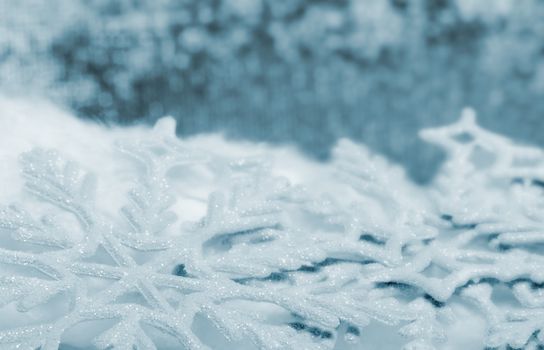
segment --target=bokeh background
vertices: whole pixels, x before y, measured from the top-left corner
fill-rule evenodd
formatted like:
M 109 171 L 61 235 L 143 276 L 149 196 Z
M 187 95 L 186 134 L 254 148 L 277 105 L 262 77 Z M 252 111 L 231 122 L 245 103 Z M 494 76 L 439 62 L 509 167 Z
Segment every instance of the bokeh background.
M 149 123 L 168 113 L 178 120 L 178 131 L 182 136 L 205 132 L 224 132 L 228 137 L 295 145 L 311 157 L 326 161 L 331 147 L 339 137 L 349 137 L 404 165 L 412 178 L 419 182 L 428 182 L 439 165 L 442 153 L 418 140 L 417 131 L 423 127 L 443 124 L 455 120 L 464 106 L 474 106 L 483 126 L 523 142 L 544 146 L 544 0 L 21 0 L 0 0 L 0 93 L 28 98 L 44 97 L 73 110 L 77 116 L 111 124 Z

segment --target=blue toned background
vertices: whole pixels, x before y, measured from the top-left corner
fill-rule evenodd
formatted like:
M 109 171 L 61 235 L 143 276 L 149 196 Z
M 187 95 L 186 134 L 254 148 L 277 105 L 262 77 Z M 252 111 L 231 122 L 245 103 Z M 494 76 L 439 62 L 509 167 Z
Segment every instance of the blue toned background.
M 405 165 L 413 178 L 421 182 L 428 181 L 439 165 L 441 152 L 417 139 L 417 131 L 421 128 L 454 121 L 464 106 L 473 106 L 477 111 L 481 125 L 522 141 L 544 146 L 544 0 L 129 0 L 0 0 L 0 91 L 5 94 L 45 97 L 70 108 L 79 116 L 109 123 L 149 122 L 169 113 L 178 119 L 180 135 L 221 131 L 234 138 L 294 144 L 313 158 L 326 159 L 332 146 L 339 137 L 350 137 Z

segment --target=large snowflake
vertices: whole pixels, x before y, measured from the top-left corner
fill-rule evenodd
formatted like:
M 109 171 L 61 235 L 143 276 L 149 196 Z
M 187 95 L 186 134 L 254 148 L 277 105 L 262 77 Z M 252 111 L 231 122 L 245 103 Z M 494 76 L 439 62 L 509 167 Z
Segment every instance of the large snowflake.
M 490 347 L 535 347 L 543 342 L 541 330 L 544 325 L 544 260 L 541 256 L 544 158 L 540 150 L 518 145 L 479 128 L 471 111 L 467 111 L 457 124 L 421 132 L 424 139 L 442 146 L 450 155 L 434 185 L 424 188 L 409 183 L 402 170 L 345 139 L 337 145 L 331 164 L 322 166 L 316 180 L 294 185 L 276 173 L 269 156 L 240 158 L 225 155 L 221 150 L 193 149 L 175 137 L 175 123 L 169 118 L 161 119 L 147 138 L 119 140 L 117 146 L 122 183 L 130 173 L 132 189 L 127 192 L 128 201 L 116 214 L 102 208 L 94 198 L 98 184 L 93 174 L 52 150 L 35 149 L 20 156 L 27 194 L 20 201 L 0 210 L 0 313 L 13 319 L 13 325 L 0 331 L 1 349 L 55 349 L 66 346 L 105 349 L 228 349 L 356 349 L 374 324 L 383 324 L 407 338 L 405 349 L 440 349 L 461 308 L 476 306 L 487 320 L 488 334 L 484 344 Z M 176 200 L 188 199 L 205 204 L 208 212 L 198 221 L 185 221 L 177 218 L 191 209 L 185 200 L 178 206 Z

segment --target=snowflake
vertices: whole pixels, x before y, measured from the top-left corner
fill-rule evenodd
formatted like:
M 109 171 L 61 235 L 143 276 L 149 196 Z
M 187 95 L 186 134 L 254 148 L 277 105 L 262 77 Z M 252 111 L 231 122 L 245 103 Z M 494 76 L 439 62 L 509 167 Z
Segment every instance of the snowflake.
M 339 141 L 330 164 L 322 165 L 318 180 L 296 185 L 277 174 L 269 156 L 233 157 L 219 150 L 195 149 L 175 137 L 175 124 L 171 118 L 162 118 L 144 138 L 118 140 L 119 167 L 134 178 L 125 203 L 117 213 L 102 209 L 94 197 L 100 187 L 94 175 L 54 150 L 35 149 L 19 157 L 28 196 L 20 196 L 22 203 L 0 209 L 0 311 L 15 319 L 12 328 L 0 330 L 1 349 L 55 349 L 65 346 L 105 349 L 226 349 L 348 349 L 362 340 L 370 323 L 386 324 L 407 339 L 404 349 L 441 349 L 462 305 L 476 305 L 471 312 L 484 316 L 488 327 L 485 347 L 535 348 L 541 344 L 544 324 L 544 259 L 541 254 L 544 160 L 541 150 L 517 144 L 479 128 L 469 109 L 455 125 L 421 131 L 423 138 L 444 148 L 449 155 L 434 183 L 426 187 L 412 184 L 401 169 L 348 140 Z M 184 212 L 192 210 L 185 198 L 208 209 L 199 220 L 183 221 Z

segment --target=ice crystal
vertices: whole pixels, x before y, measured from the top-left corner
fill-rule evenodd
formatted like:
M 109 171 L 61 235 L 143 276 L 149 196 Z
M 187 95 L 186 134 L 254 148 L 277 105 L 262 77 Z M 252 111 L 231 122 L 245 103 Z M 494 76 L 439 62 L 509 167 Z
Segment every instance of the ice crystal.
M 101 184 L 91 171 L 53 150 L 36 148 L 19 157 L 27 195 L 0 210 L 0 312 L 15 321 L 0 331 L 1 349 L 55 349 L 65 346 L 104 349 L 226 349 L 341 349 L 360 348 L 374 325 L 381 324 L 405 338 L 404 349 L 440 349 L 451 343 L 448 337 L 466 309 L 473 318 L 486 318 L 488 332 L 480 347 L 536 348 L 544 343 L 544 269 L 542 224 L 544 157 L 542 150 L 520 145 L 477 127 L 473 111 L 467 109 L 457 124 L 422 131 L 421 137 L 442 147 L 449 155 L 433 186 L 419 187 L 411 183 L 401 169 L 346 139 L 338 143 L 331 163 L 320 167 L 315 179 L 305 175 L 303 183 L 294 183 L 278 173 L 269 155 L 241 157 L 213 148 L 196 149 L 175 136 L 175 122 L 164 117 L 146 137 L 121 139 L 116 143 L 120 181 L 132 178 L 126 201 L 116 213 L 101 207 L 95 197 Z M 199 220 L 186 220 L 185 212 L 193 210 L 185 199 L 205 204 L 207 210 Z

